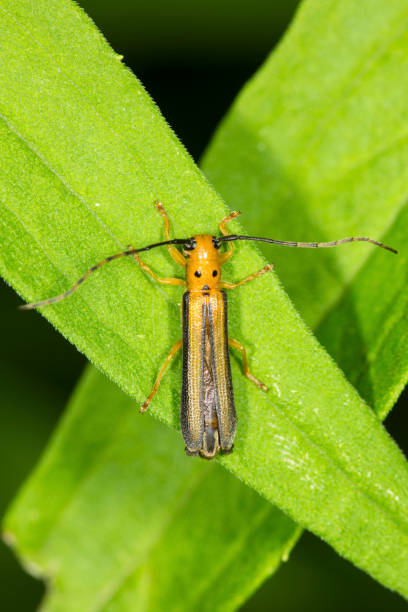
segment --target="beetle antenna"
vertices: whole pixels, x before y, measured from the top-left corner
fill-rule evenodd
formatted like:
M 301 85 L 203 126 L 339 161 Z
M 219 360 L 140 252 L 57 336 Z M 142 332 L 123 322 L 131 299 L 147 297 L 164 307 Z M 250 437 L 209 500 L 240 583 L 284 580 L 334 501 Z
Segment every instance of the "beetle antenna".
M 329 242 L 297 242 L 283 241 L 259 237 L 235 235 L 228 235 L 226 236 L 216 237 L 215 240 L 217 243 L 240 240 L 250 240 L 274 244 L 284 246 L 306 248 L 325 248 L 334 247 L 345 243 L 354 242 L 368 242 L 394 253 L 397 254 L 397 250 L 380 242 L 367 237 L 351 237 Z
M 189 242 L 189 239 L 173 239 L 167 241 L 156 243 L 140 248 L 132 248 L 110 256 L 102 260 L 93 266 L 69 289 L 63 293 L 54 297 L 37 302 L 22 305 L 18 307 L 21 310 L 29 310 L 55 303 L 60 301 L 66 298 L 76 291 L 83 282 L 94 272 L 106 264 L 112 261 L 123 257 L 150 250 L 154 248 L 169 245 L 178 244 L 183 245 Z

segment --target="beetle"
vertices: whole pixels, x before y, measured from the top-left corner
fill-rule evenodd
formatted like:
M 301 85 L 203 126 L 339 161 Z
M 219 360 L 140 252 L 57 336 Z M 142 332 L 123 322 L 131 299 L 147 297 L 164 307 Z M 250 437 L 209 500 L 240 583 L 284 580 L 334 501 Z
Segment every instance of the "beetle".
M 226 224 L 241 213 L 233 211 L 219 223 L 220 236 L 203 234 L 184 239 L 170 239 L 170 222 L 162 204 L 157 201 L 155 205 L 163 219 L 166 240 L 139 248 L 131 248 L 108 257 L 93 266 L 67 291 L 52 298 L 20 306 L 22 310 L 32 309 L 59 302 L 75 292 L 90 275 L 105 264 L 124 256 L 132 256 L 143 270 L 160 283 L 187 287 L 183 296 L 182 313 L 183 327 L 182 338 L 173 345 L 158 375 L 151 392 L 141 407 L 141 412 L 145 412 L 156 394 L 165 371 L 176 354 L 182 349 L 182 381 L 180 419 L 186 454 L 211 459 L 220 453 L 227 454 L 232 452 L 237 422 L 229 356 L 229 346 L 236 348 L 242 355 L 244 375 L 265 393 L 269 389 L 250 372 L 245 346 L 228 336 L 227 297 L 224 289 L 235 289 L 273 269 L 270 263 L 236 283 L 221 280 L 221 267 L 232 257 L 234 250 L 233 241 L 249 240 L 286 246 L 308 248 L 331 247 L 350 242 L 366 241 L 397 254 L 396 249 L 366 237 L 352 237 L 329 242 L 290 242 L 258 237 L 229 234 Z M 185 278 L 161 278 L 140 258 L 139 253 L 166 245 L 170 255 L 174 261 L 185 269 Z M 221 247 L 225 241 L 226 249 L 222 252 Z M 182 252 L 175 246 L 182 245 Z

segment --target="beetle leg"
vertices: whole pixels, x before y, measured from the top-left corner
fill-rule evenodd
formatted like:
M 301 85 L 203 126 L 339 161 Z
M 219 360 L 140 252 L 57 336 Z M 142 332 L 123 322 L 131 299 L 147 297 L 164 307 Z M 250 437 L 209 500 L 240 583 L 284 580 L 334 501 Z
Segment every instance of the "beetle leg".
M 148 406 L 153 398 L 156 394 L 158 390 L 160 383 L 166 369 L 170 363 L 174 356 L 175 356 L 182 346 L 182 340 L 180 339 L 174 344 L 169 353 L 159 373 L 155 382 L 152 390 L 150 394 L 141 407 L 140 411 L 143 413 L 147 410 Z
M 185 287 L 186 283 L 184 279 L 172 278 L 162 278 L 157 275 L 145 262 L 143 262 L 137 253 L 135 253 L 132 255 L 141 268 L 148 274 L 154 278 L 158 282 L 162 284 L 175 285 L 181 285 Z M 127 248 L 131 248 L 130 244 Z
M 236 283 L 232 283 L 227 281 L 221 281 L 219 285 L 220 288 L 229 289 L 234 289 L 252 280 L 257 277 L 262 275 L 272 269 L 274 265 L 268 264 L 260 270 L 246 277 L 240 281 Z
M 170 221 L 166 212 L 161 202 L 157 201 L 156 200 L 155 205 L 157 209 L 161 215 L 164 221 L 164 231 L 166 240 L 170 240 L 169 229 L 170 231 Z M 168 245 L 168 250 L 170 255 L 175 262 L 184 267 L 186 266 L 186 259 L 183 254 L 179 251 L 173 245 Z
M 249 366 L 245 347 L 237 341 L 229 337 L 228 341 L 230 346 L 234 347 L 241 352 L 243 363 L 243 372 L 246 377 L 254 383 L 262 390 L 267 393 L 268 387 L 251 374 Z

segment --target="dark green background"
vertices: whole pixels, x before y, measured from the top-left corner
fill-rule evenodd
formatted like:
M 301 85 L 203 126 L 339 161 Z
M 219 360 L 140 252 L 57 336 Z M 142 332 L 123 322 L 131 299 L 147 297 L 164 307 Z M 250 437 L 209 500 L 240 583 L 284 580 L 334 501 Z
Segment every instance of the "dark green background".
M 262 62 L 286 28 L 297 5 L 296 0 L 285 2 L 254 0 L 250 3 L 229 0 L 198 2 L 133 2 L 129 0 L 82 0 L 80 4 L 94 20 L 116 51 L 124 55 L 124 61 L 142 81 L 168 121 L 195 159 L 199 159 L 217 124 L 242 86 Z M 25 477 L 31 470 L 45 445 L 85 364 L 85 359 L 36 313 L 19 313 L 15 308 L 22 301 L 3 283 L 0 287 L 0 302 L 2 307 L 0 358 L 2 382 L 0 457 L 1 471 L 0 512 L 4 510 Z M 316 610 L 404 610 L 406 605 L 401 598 L 387 591 L 350 564 L 342 560 L 328 547 L 309 534 L 305 534 L 293 552 L 289 563 L 283 565 L 278 574 L 266 583 L 245 606 L 246 610 L 298 611 L 312 608 Z M 43 584 L 24 574 L 8 549 L 0 544 L 0 605 L 3 610 L 36 610 L 43 593 Z M 406 426 L 402 419 L 404 396 L 385 425 L 398 443 L 399 432 Z

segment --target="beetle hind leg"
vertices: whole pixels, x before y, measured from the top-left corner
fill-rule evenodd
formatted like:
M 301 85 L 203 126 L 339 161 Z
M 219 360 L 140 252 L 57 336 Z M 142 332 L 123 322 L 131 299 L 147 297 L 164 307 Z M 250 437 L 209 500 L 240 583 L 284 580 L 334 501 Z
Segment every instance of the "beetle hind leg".
M 245 347 L 237 341 L 229 337 L 228 341 L 229 345 L 235 348 L 241 352 L 243 363 L 243 372 L 246 377 L 259 387 L 262 391 L 266 392 L 268 391 L 268 387 L 254 376 L 251 374 L 249 366 Z

